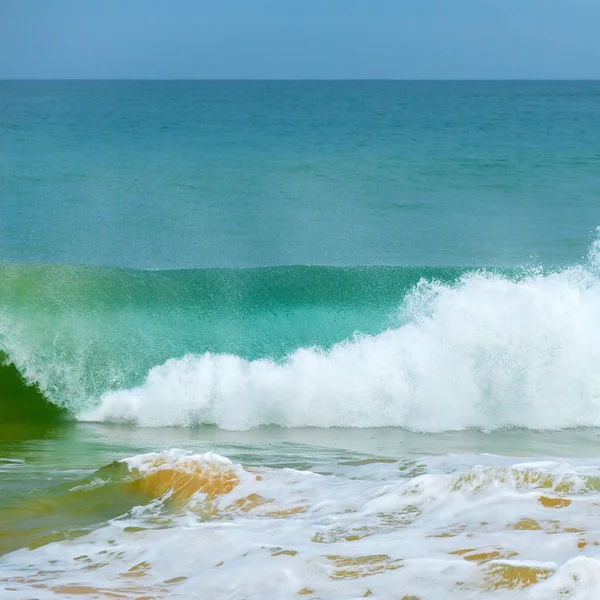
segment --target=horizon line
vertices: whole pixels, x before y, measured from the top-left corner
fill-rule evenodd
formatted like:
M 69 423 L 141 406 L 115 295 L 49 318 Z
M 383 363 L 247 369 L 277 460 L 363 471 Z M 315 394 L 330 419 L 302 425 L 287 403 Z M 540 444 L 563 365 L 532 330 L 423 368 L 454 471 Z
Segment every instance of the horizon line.
M 165 78 L 127 77 L 84 77 L 80 78 L 58 77 L 0 77 L 0 82 L 126 82 L 239 82 L 267 82 L 271 83 L 310 82 L 429 82 L 600 82 L 600 77 L 596 78 L 544 78 L 540 77 L 524 78 Z

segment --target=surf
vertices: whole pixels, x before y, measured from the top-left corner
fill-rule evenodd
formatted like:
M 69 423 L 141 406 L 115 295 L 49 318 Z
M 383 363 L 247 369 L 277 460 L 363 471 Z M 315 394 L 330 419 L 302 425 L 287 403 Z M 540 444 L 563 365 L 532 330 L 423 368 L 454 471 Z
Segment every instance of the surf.
M 268 357 L 278 361 L 301 347 L 329 348 L 359 331 L 366 334 L 378 334 L 393 322 L 398 300 L 423 277 L 451 280 L 464 271 L 457 269 L 385 267 L 345 268 L 307 266 L 247 269 L 202 269 L 171 271 L 139 271 L 115 268 L 44 264 L 2 264 L 0 268 L 0 350 L 28 384 L 35 386 L 46 399 L 74 414 L 94 406 L 104 393 L 141 384 L 152 367 L 189 353 L 200 355 L 209 352 L 235 355 L 248 360 Z
M 150 272 L 88 267 L 3 265 L 0 346 L 25 382 L 76 419 L 156 427 L 210 425 L 234 431 L 269 425 L 288 427 L 400 427 L 416 431 L 433 432 L 474 428 L 488 430 L 514 427 L 545 430 L 600 426 L 600 344 L 600 244 L 595 242 L 583 263 L 560 269 L 531 268 L 508 271 L 479 269 L 390 267 L 297 267 Z
M 474 428 L 491 429 L 510 427 L 541 429 L 600 426 L 600 381 L 596 367 L 600 358 L 600 281 L 588 270 L 579 268 L 549 275 L 531 274 L 517 281 L 484 273 L 467 274 L 454 286 L 424 281 L 407 296 L 401 310 L 404 324 L 374 336 L 360 335 L 327 349 L 301 348 L 281 361 L 262 359 L 250 361 L 234 355 L 205 353 L 171 360 L 152 369 L 142 386 L 104 394 L 99 407 L 80 415 L 81 419 L 133 423 L 144 426 L 212 424 L 227 429 L 245 429 L 265 425 L 292 427 L 374 427 L 393 426 L 428 432 Z

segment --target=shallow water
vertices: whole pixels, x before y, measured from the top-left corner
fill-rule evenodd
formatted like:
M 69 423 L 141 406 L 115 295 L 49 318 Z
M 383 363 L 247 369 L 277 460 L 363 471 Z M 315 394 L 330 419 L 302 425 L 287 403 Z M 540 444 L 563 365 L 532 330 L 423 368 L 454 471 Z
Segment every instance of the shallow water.
M 152 429 L 70 423 L 33 431 L 19 426 L 0 445 L 3 496 L 1 505 L 0 582 L 8 597 L 24 597 L 225 598 L 278 597 L 345 598 L 366 596 L 435 598 L 506 597 L 548 598 L 563 594 L 586 599 L 599 590 L 600 531 L 594 524 L 600 500 L 600 465 L 600 430 L 541 432 L 508 431 L 417 434 L 395 428 L 353 430 L 264 428 L 243 432 L 227 432 L 216 428 Z

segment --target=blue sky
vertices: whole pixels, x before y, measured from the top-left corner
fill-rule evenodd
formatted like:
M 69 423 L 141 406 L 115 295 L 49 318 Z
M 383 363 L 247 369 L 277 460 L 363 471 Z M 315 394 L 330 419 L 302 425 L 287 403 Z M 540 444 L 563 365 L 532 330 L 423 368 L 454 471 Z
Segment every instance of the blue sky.
M 311 79 L 398 78 L 402 79 L 557 78 L 600 78 L 600 0 L 211 0 L 0 0 L 0 78 L 160 78 Z

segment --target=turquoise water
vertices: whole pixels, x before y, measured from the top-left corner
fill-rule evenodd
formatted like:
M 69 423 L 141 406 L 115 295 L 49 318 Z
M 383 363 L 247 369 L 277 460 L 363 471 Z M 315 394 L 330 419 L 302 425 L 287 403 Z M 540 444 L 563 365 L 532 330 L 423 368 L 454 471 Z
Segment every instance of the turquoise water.
M 564 264 L 582 259 L 598 221 L 598 139 L 600 135 L 600 84 L 593 82 L 440 82 L 1 82 L 0 141 L 3 213 L 0 228 L 0 260 L 112 265 L 148 269 L 269 266 L 298 264 L 452 266 L 519 265 L 537 257 L 545 264 Z
M 590 600 L 600 593 L 599 465 L 600 399 L 600 209 L 600 82 L 16 82 L 2 81 L 0 85 L 0 593 L 19 600 L 57 598 L 344 599 L 364 597 L 445 600 L 486 597 Z

